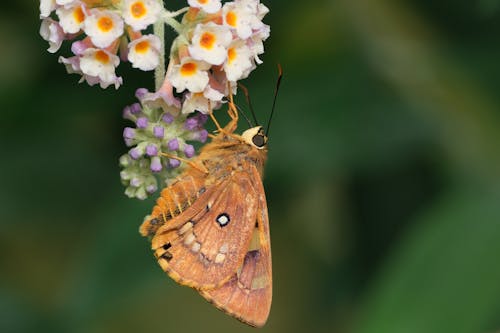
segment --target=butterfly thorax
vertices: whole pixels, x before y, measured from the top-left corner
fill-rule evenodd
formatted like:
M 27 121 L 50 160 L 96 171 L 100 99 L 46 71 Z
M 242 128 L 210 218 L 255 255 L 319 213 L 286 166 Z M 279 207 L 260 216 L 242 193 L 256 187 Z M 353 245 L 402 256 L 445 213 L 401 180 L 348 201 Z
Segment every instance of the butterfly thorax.
M 248 168 L 255 167 L 262 178 L 264 166 L 267 156 L 267 148 L 260 149 L 246 142 L 242 136 L 233 134 L 219 134 L 210 143 L 205 146 L 198 157 L 198 161 L 208 170 L 209 178 L 220 180 L 229 176 L 237 172 L 251 171 Z

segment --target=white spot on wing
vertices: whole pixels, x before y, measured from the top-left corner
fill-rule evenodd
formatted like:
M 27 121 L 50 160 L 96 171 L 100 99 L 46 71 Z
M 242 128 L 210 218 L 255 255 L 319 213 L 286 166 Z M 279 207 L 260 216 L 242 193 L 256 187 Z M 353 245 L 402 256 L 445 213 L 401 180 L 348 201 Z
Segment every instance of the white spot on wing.
M 224 262 L 225 258 L 225 254 L 219 253 L 218 253 L 215 258 L 215 262 L 216 264 L 220 264 L 220 263 Z
M 192 251 L 194 252 L 198 252 L 200 249 L 201 248 L 201 244 L 199 242 L 195 242 L 192 246 Z
M 230 219 L 228 215 L 224 213 L 222 214 L 220 214 L 216 219 L 217 223 L 222 227 L 227 225 L 230 221 Z
M 193 227 L 193 223 L 189 222 L 187 222 L 187 223 L 183 225 L 181 229 L 179 230 L 179 234 L 181 235 L 185 233 Z
M 191 234 L 187 235 L 184 241 L 185 245 L 190 245 L 195 239 L 195 237 L 193 233 L 189 233 Z

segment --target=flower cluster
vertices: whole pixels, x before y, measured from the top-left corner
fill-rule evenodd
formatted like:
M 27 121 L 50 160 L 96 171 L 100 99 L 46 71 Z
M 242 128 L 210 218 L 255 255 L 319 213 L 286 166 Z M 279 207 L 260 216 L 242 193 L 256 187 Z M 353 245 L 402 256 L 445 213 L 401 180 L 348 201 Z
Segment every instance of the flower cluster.
M 178 93 L 184 92 L 182 107 L 182 113 L 190 113 L 196 110 L 206 114 L 220 106 L 225 96 L 235 92 L 237 81 L 246 78 L 255 67 L 262 62 L 258 56 L 263 53 L 263 41 L 269 37 L 270 31 L 269 26 L 263 23 L 262 19 L 269 10 L 257 0 L 237 0 L 223 4 L 218 0 L 188 0 L 191 7 L 184 16 L 182 21 L 184 28 L 178 38 L 174 41 L 170 56 L 171 65 L 166 77 L 175 88 Z
M 159 62 L 160 50 L 162 46 L 160 39 L 151 33 L 143 35 L 141 31 L 157 21 L 164 8 L 156 0 L 40 0 L 40 17 L 42 21 L 39 34 L 49 43 L 49 52 L 54 53 L 58 51 L 64 40 L 73 40 L 71 48 L 73 56 L 68 58 L 60 57 L 58 61 L 66 66 L 68 73 L 76 73 L 82 76 L 81 81 L 85 81 L 91 85 L 99 84 L 103 89 L 113 84 L 117 89 L 122 83 L 122 78 L 116 75 L 115 70 L 121 61 L 130 61 L 133 67 L 146 71 L 155 69 Z
M 125 193 L 130 197 L 136 197 L 143 200 L 158 189 L 157 177 L 166 181 L 173 178 L 178 174 L 181 161 L 172 157 L 179 157 L 183 159 L 192 158 L 195 154 L 195 147 L 187 141 L 196 141 L 204 143 L 207 139 L 209 133 L 203 128 L 208 116 L 201 113 L 195 113 L 189 116 L 177 116 L 157 106 L 165 102 L 159 94 L 152 94 L 142 87 L 136 91 L 136 96 L 140 102 L 125 107 L 123 114 L 124 118 L 134 122 L 135 127 L 126 127 L 122 133 L 126 144 L 131 149 L 119 159 L 123 169 L 121 173 L 121 180 L 127 188 Z
M 124 117 L 135 122 L 135 128 L 125 128 L 124 139 L 130 151 L 121 157 L 120 161 L 123 168 L 121 175 L 128 196 L 143 199 L 158 189 L 158 179 L 166 183 L 177 175 L 182 162 L 172 157 L 178 156 L 184 160 L 191 158 L 195 155 L 194 147 L 187 142 L 192 140 L 204 142 L 209 134 L 203 128 L 208 113 L 221 106 L 225 98 L 236 91 L 237 81 L 246 78 L 255 67 L 262 62 L 258 56 L 263 53 L 263 41 L 269 36 L 270 28 L 261 21 L 268 9 L 257 0 L 236 0 L 222 5 L 220 0 L 187 0 L 190 6 L 183 17 L 181 23 L 172 25 L 180 34 L 173 42 L 170 54 L 170 61 L 161 87 L 154 93 L 139 88 L 136 95 L 140 102 L 125 109 Z
M 167 183 L 179 173 L 185 161 L 195 156 L 194 142 L 205 142 L 209 134 L 203 127 L 209 113 L 219 108 L 230 94 L 235 94 L 238 80 L 244 79 L 262 62 L 259 57 L 264 51 L 263 42 L 269 37 L 270 27 L 261 21 L 269 10 L 258 0 L 236 0 L 223 3 L 219 0 L 186 0 L 189 6 L 172 13 L 163 7 L 163 0 L 40 0 L 41 36 L 49 42 L 49 52 L 56 53 L 65 40 L 70 40 L 73 57 L 59 57 L 69 73 L 77 73 L 90 85 L 99 84 L 103 89 L 113 84 L 117 89 L 124 80 L 115 73 L 120 61 L 129 61 L 133 67 L 146 71 L 155 69 L 156 91 L 150 92 L 142 87 L 135 92 L 139 102 L 124 108 L 124 118 L 133 122 L 135 127 L 126 127 L 123 133 L 124 139 L 130 150 L 119 159 L 122 167 L 121 178 L 128 196 L 143 199 L 157 190 L 160 182 Z M 165 50 L 163 31 L 164 24 L 170 25 L 178 34 L 170 49 L 168 65 L 165 72 L 163 55 Z M 148 34 L 143 31 L 154 23 L 154 34 Z M 174 18 L 183 14 L 180 22 Z

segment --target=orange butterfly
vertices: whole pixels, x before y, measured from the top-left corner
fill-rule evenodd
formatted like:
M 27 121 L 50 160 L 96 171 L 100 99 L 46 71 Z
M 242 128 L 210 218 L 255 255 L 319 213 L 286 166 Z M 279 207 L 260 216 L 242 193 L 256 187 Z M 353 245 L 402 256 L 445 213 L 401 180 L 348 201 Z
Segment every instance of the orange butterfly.
M 185 161 L 188 165 L 182 174 L 169 186 L 163 190 L 151 214 L 140 227 L 140 233 L 151 238 L 152 248 L 159 264 L 166 273 L 178 283 L 194 288 L 210 302 L 223 311 L 249 325 L 260 327 L 264 325 L 269 315 L 272 297 L 272 272 L 268 212 L 262 180 L 264 166 L 267 156 L 267 137 L 261 126 L 250 128 L 241 135 L 233 134 L 237 127 L 238 113 L 231 96 L 228 112 L 232 120 L 222 129 L 211 113 L 219 133 L 212 137 L 212 141 L 204 146 L 198 156 L 192 160 Z

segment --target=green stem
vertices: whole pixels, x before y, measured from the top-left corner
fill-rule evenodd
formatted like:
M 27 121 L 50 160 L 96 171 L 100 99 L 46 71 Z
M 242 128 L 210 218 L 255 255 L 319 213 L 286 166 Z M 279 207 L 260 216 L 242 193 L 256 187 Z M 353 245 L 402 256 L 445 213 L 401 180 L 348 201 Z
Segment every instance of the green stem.
M 179 34 L 181 34 L 181 24 L 167 13 L 165 13 L 162 17 L 165 24 L 169 25 L 171 27 Z
M 174 12 L 167 12 L 163 15 L 166 17 L 175 17 L 186 12 L 191 8 L 189 7 L 185 7 L 181 9 Z
M 165 28 L 163 20 L 160 19 L 153 25 L 154 33 L 160 39 L 161 43 L 159 64 L 155 70 L 155 91 L 159 90 L 162 85 L 164 79 L 165 73 Z M 163 8 L 163 0 L 158 0 Z

